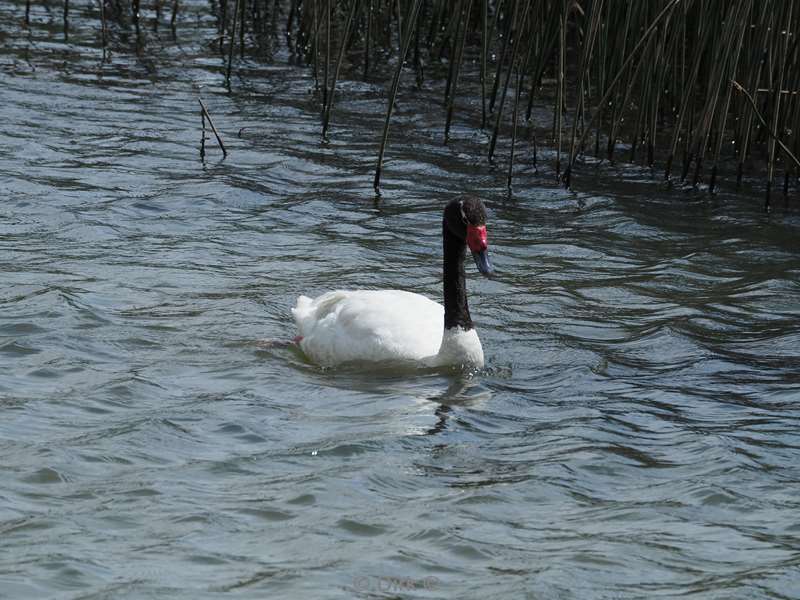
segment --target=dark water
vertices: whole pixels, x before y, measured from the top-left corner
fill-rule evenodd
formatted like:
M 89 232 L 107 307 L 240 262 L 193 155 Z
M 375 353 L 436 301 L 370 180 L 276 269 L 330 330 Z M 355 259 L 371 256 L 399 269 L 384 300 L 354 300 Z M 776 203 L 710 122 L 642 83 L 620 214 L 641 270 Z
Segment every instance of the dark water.
M 370 187 L 384 98 L 382 83 L 345 83 L 338 98 L 330 144 L 320 144 L 318 108 L 309 71 L 290 67 L 282 54 L 272 66 L 247 61 L 228 94 L 222 86 L 219 58 L 207 48 L 215 24 L 201 4 L 186 7 L 175 43 L 167 31 L 146 33 L 147 47 L 137 56 L 131 41 L 101 65 L 95 9 L 77 5 L 64 43 L 59 5 L 34 5 L 30 33 L 20 27 L 25 4 L 0 1 L 0 188 L 0 598 L 35 598 L 372 597 L 445 598 L 800 598 L 800 359 L 800 268 L 797 203 L 764 216 L 759 195 L 671 190 L 636 168 L 580 167 L 574 193 L 555 188 L 546 164 L 535 174 L 525 151 L 512 196 L 504 190 L 504 174 L 485 165 L 486 138 L 462 121 L 449 147 L 441 145 L 443 116 L 436 84 L 399 105 L 379 203 Z M 297 296 L 339 288 L 402 288 L 440 298 L 440 210 L 454 192 L 480 193 L 491 211 L 489 233 L 499 277 L 489 282 L 469 273 L 472 312 L 486 351 L 487 369 L 477 374 L 320 371 L 293 351 L 267 342 L 295 335 L 289 310 Z M 231 149 L 226 161 L 212 145 L 200 161 L 197 99 L 204 97 Z

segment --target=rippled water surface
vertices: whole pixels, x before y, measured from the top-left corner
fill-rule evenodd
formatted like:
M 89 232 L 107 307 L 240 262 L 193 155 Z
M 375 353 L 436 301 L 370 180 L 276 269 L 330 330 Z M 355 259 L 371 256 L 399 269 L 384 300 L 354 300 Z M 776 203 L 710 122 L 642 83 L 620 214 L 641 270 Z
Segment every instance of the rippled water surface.
M 800 268 L 796 196 L 771 215 L 762 214 L 760 195 L 671 190 L 638 168 L 579 167 L 574 193 L 555 187 L 547 155 L 537 175 L 525 150 L 510 197 L 504 183 L 505 145 L 496 172 L 485 164 L 486 138 L 465 121 L 458 121 L 451 146 L 443 146 L 439 83 L 400 102 L 387 156 L 383 194 L 376 199 L 371 184 L 384 99 L 384 81 L 342 83 L 329 144 L 322 144 L 312 75 L 279 54 L 274 64 L 246 60 L 225 91 L 219 57 L 208 47 L 216 26 L 205 5 L 189 4 L 179 21 L 177 41 L 146 26 L 144 49 L 118 34 L 110 62 L 101 63 L 96 10 L 76 5 L 65 43 L 59 5 L 34 4 L 30 31 L 21 27 L 25 3 L 0 0 L 0 270 L 0 598 L 278 597 L 549 598 L 800 598 L 800 407 Z M 478 374 L 322 371 L 279 342 L 296 335 L 289 311 L 297 296 L 339 288 L 402 288 L 440 299 L 440 218 L 443 205 L 458 192 L 480 193 L 490 210 L 489 236 L 499 276 L 491 282 L 468 273 L 471 308 L 487 355 L 487 368 Z M 211 144 L 202 162 L 197 97 L 204 97 L 230 148 L 227 160 Z

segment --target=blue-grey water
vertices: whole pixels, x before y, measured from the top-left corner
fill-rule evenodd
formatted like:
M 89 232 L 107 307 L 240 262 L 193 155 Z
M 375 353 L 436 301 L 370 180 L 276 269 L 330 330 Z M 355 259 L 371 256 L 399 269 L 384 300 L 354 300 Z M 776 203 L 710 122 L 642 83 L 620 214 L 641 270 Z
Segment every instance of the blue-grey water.
M 719 195 L 662 184 L 658 176 L 634 167 L 578 166 L 573 193 L 556 187 L 548 152 L 535 173 L 529 149 L 520 151 L 513 194 L 505 192 L 506 140 L 494 170 L 485 163 L 486 136 L 463 119 L 465 102 L 448 147 L 442 144 L 441 84 L 401 95 L 387 156 L 382 196 L 376 199 L 371 182 L 385 100 L 385 79 L 340 84 L 329 143 L 320 142 L 319 101 L 309 69 L 294 67 L 283 50 L 272 63 L 248 59 L 235 68 L 230 94 L 223 86 L 222 61 L 210 45 L 216 23 L 203 3 L 185 5 L 176 38 L 147 24 L 138 54 L 133 36 L 115 35 L 110 61 L 102 62 L 97 5 L 75 5 L 65 42 L 59 3 L 32 4 L 30 29 L 23 28 L 24 2 L 0 0 L 0 577 L 0 598 L 536 598 L 800 598 L 800 223 L 796 195 L 766 216 L 759 193 L 724 187 Z M 290 312 L 297 296 L 339 288 L 402 288 L 440 299 L 440 210 L 461 191 L 480 194 L 490 210 L 489 236 L 498 278 L 480 280 L 469 266 L 470 307 L 486 352 L 487 368 L 477 373 L 320 370 L 280 343 L 296 334 Z M 200 159 L 198 98 L 204 98 L 230 150 L 226 160 L 209 140 L 205 162 Z

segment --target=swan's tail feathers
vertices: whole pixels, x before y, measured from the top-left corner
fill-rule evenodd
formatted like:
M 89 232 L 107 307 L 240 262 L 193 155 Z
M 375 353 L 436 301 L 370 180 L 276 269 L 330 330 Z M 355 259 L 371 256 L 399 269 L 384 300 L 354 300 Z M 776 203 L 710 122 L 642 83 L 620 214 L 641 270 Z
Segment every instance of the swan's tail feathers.
M 298 297 L 295 307 L 291 310 L 296 317 L 300 316 L 304 316 L 312 309 L 313 300 L 305 295 L 302 295 Z
M 313 303 L 312 299 L 303 295 L 297 298 L 296 306 L 291 309 L 300 335 L 296 337 L 301 338 L 307 334 L 305 330 L 309 319 L 313 317 Z

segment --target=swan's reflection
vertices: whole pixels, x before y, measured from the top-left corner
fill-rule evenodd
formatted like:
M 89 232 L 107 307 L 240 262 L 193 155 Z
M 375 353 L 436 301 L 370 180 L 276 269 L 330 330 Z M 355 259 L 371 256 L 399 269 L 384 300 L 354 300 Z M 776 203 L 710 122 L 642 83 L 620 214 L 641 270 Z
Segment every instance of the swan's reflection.
M 448 404 L 441 404 L 436 408 L 435 413 L 437 420 L 436 424 L 425 432 L 425 435 L 435 435 L 445 430 L 447 425 L 448 416 L 452 409 Z
M 268 356 L 289 350 L 288 356 L 293 367 L 314 378 L 321 388 L 328 390 L 327 396 L 334 396 L 348 405 L 356 397 L 358 401 L 350 418 L 361 418 L 379 423 L 384 430 L 406 436 L 434 435 L 446 431 L 454 408 L 461 407 L 472 409 L 481 408 L 492 399 L 492 391 L 482 383 L 481 374 L 494 374 L 495 370 L 458 371 L 448 368 L 420 368 L 417 364 L 400 362 L 386 363 L 377 368 L 373 364 L 367 369 L 360 363 L 349 364 L 336 369 L 322 369 L 306 362 L 294 344 L 280 344 L 271 339 L 257 344 L 259 351 Z M 335 409 L 337 420 L 342 418 L 343 406 Z M 316 407 L 317 412 L 326 413 L 324 408 Z M 430 425 L 430 416 L 436 417 L 434 424 Z
M 491 391 L 481 384 L 480 380 L 468 375 L 459 375 L 450 384 L 444 392 L 431 396 L 427 400 L 439 403 L 433 414 L 437 417 L 436 424 L 425 431 L 425 435 L 436 435 L 446 430 L 453 406 L 462 406 L 474 408 L 483 405 L 491 399 L 492 395 Z

